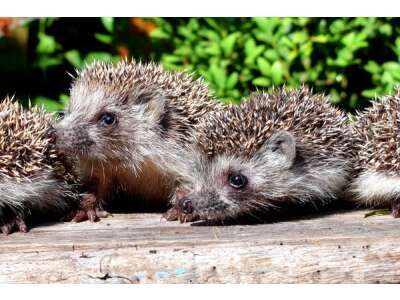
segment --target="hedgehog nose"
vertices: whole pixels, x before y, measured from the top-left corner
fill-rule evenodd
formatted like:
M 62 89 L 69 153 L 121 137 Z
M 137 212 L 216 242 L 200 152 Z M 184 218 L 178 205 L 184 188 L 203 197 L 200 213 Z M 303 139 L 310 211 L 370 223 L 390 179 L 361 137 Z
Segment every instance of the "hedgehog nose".
M 46 133 L 46 137 L 49 138 L 50 142 L 50 143 L 54 143 L 56 140 L 56 129 L 52 127 L 48 129 Z
M 192 203 L 189 199 L 186 199 L 182 201 L 182 205 L 181 205 L 183 213 L 190 214 L 193 212 L 193 208 Z

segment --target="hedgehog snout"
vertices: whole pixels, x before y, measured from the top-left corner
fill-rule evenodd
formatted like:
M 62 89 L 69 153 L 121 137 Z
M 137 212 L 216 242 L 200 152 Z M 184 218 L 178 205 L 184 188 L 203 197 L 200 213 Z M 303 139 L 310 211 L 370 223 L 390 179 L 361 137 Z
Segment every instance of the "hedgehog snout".
M 83 151 L 87 152 L 88 148 L 94 144 L 93 140 L 89 136 L 86 129 L 81 126 L 77 126 L 72 128 L 59 127 L 54 129 L 51 133 L 54 137 L 58 150 L 66 154 L 74 154 L 83 153 Z
M 229 207 L 221 200 L 221 196 L 216 192 L 210 191 L 203 191 L 201 192 L 192 194 L 182 198 L 177 201 L 178 206 L 179 210 L 186 214 L 195 214 L 204 215 L 213 212 L 223 211 Z

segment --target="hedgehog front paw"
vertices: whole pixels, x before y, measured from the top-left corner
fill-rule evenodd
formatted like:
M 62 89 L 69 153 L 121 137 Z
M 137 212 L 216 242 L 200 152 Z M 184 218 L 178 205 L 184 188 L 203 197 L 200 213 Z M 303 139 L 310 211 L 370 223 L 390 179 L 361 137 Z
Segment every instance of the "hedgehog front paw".
M 176 207 L 172 207 L 166 212 L 162 215 L 162 219 L 163 218 L 168 221 L 177 221 L 179 218 L 180 213 L 178 209 Z
M 106 218 L 112 215 L 106 211 L 103 210 L 99 207 L 100 203 L 94 194 L 88 194 L 84 196 L 83 195 L 80 205 L 79 209 L 75 212 L 74 212 L 72 220 L 74 222 L 80 222 L 88 220 L 91 222 L 96 222 L 100 220 L 102 218 Z
M 0 231 L 4 234 L 8 235 L 15 232 L 21 232 L 25 233 L 28 232 L 28 227 L 25 222 L 25 220 L 19 217 L 15 217 L 15 218 L 0 226 Z
M 82 222 L 88 220 L 91 222 L 97 222 L 102 218 L 106 218 L 112 215 L 108 212 L 103 210 L 97 209 L 88 209 L 84 210 L 82 209 L 75 212 L 73 217 L 72 220 L 74 222 Z
M 191 214 L 186 214 L 181 211 L 180 210 L 180 209 L 176 207 L 172 207 L 166 212 L 162 215 L 162 218 L 166 219 L 168 221 L 180 221 L 180 223 L 185 223 L 189 222 L 196 221 L 198 218 Z
M 189 212 L 185 212 L 182 208 L 182 203 L 188 193 L 189 192 L 185 189 L 181 187 L 177 187 L 175 191 L 175 197 L 174 206 L 167 211 L 167 212 L 162 215 L 162 217 L 168 221 L 175 221 L 179 220 L 182 223 L 191 222 L 196 220 L 196 218 Z

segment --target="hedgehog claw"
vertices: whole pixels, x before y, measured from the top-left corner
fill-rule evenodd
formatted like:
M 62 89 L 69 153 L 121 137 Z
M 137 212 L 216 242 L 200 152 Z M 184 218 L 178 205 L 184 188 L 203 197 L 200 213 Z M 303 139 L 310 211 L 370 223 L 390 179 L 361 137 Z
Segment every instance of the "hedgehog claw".
M 179 215 L 179 219 L 180 223 L 186 223 L 195 221 L 197 219 L 191 214 L 186 214 L 182 213 Z
M 18 217 L 16 217 L 16 218 L 9 222 L 5 224 L 4 224 L 0 227 L 0 231 L 4 234 L 8 235 L 14 232 L 21 232 L 25 233 L 29 231 L 27 226 L 24 220 Z
M 81 209 L 76 212 L 75 215 L 72 220 L 74 222 L 82 222 L 88 220 L 91 222 L 97 222 L 101 220 L 99 219 L 106 218 L 112 215 L 106 211 L 101 210 L 97 209 L 89 209 L 85 210 Z

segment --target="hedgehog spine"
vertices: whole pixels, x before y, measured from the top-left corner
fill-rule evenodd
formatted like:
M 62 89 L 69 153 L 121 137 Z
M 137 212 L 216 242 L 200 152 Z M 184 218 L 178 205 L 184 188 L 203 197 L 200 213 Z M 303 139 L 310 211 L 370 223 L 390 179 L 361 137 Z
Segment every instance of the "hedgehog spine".
M 52 121 L 51 116 L 40 109 L 30 107 L 27 111 L 11 99 L 7 98 L 0 103 L 0 230 L 5 233 L 10 233 L 15 230 L 27 231 L 26 221 L 41 216 L 49 217 L 56 216 L 61 216 L 66 213 L 77 204 L 79 195 L 76 186 L 76 179 L 73 174 L 72 167 L 69 162 L 60 157 L 46 136 L 46 131 L 50 128 Z

